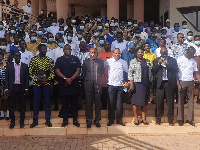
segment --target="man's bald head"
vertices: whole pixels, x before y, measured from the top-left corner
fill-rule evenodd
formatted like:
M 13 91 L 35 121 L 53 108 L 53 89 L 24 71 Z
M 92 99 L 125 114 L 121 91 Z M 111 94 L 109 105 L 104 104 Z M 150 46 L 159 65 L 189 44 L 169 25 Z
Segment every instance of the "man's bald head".
M 161 55 L 161 57 L 167 57 L 168 55 L 168 51 L 166 47 L 161 47 L 160 53 Z
M 90 53 L 89 51 L 90 57 L 91 59 L 95 59 L 97 56 L 97 49 L 95 48 L 90 48 Z

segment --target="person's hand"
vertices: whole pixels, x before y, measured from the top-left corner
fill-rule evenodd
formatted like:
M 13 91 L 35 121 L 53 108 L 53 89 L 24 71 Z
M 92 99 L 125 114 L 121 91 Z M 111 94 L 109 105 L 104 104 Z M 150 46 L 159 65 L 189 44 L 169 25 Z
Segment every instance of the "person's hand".
M 163 59 L 159 59 L 158 62 L 160 65 L 163 61 Z
M 179 83 L 178 85 L 178 91 L 180 92 L 182 89 L 181 85 Z
M 170 64 L 166 61 L 164 61 L 164 65 L 168 66 Z

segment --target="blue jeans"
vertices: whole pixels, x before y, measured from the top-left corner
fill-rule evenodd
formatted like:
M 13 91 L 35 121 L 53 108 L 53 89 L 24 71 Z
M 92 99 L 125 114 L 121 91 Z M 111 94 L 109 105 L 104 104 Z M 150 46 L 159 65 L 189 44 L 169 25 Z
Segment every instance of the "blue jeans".
M 50 104 L 51 90 L 52 92 L 51 86 L 38 86 L 34 85 L 33 88 L 34 101 L 33 104 L 33 122 L 38 122 L 39 108 L 40 103 L 41 99 L 42 96 L 44 100 L 45 110 L 45 117 L 46 121 L 50 121 L 51 113 Z

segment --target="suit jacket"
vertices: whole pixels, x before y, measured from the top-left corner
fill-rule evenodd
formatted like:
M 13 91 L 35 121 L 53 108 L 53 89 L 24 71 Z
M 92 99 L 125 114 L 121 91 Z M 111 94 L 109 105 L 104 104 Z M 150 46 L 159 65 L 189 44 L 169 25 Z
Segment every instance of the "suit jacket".
M 167 68 L 168 85 L 169 87 L 174 88 L 178 85 L 177 84 L 176 78 L 177 80 L 178 67 L 176 59 L 169 56 L 168 55 L 168 60 L 167 60 L 169 64 L 166 68 Z M 158 63 L 159 59 L 161 59 L 161 57 L 159 57 L 154 60 L 153 71 L 152 69 L 153 74 L 155 77 L 157 84 L 157 88 L 159 88 L 161 84 L 163 75 L 163 66 L 159 64 Z
M 89 58 L 90 59 L 86 59 L 83 63 L 82 71 L 84 75 L 84 82 L 85 90 L 90 91 L 94 85 L 95 91 L 98 90 L 96 91 L 101 91 L 102 83 L 102 76 L 104 72 L 104 61 L 100 59 L 96 58 L 97 59 L 93 60 Z
M 11 92 L 12 92 L 15 80 L 15 72 L 14 63 L 10 63 L 7 67 L 6 69 L 5 80 L 5 89 L 7 89 Z M 27 64 L 23 63 L 21 63 L 20 72 L 20 76 L 21 88 L 24 90 L 29 88 L 29 69 Z

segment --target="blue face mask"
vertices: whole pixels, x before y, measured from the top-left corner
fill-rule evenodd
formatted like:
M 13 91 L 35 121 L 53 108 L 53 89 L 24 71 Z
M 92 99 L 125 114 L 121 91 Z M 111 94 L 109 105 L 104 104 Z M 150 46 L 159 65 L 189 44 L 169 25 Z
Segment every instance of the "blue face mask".
M 98 30 L 102 30 L 102 26 L 98 26 Z
M 95 20 L 90 20 L 91 23 L 95 22 L 93 21 Z
M 139 28 L 142 32 L 144 28 L 144 26 L 139 26 Z
M 80 21 L 85 24 L 85 21 L 84 20 Z
M 115 28 L 116 31 L 118 28 Z
M 145 29 L 147 26 L 148 28 L 148 24 L 144 24 Z
M 184 25 L 182 26 L 184 30 L 185 29 L 187 28 L 187 25 Z
M 64 35 L 64 31 L 59 31 L 60 34 Z
M 128 22 L 128 25 L 132 25 L 132 22 Z
M 113 34 L 116 34 L 116 31 L 113 31 Z
M 192 36 L 187 36 L 187 38 L 190 42 L 191 41 L 195 38 Z
M 37 37 L 31 37 L 31 41 L 36 41 L 37 39 Z
M 84 30 L 84 26 L 80 26 L 80 30 Z
M 64 48 L 65 43 L 58 43 L 58 46 L 62 48 L 63 46 Z
M 166 35 L 161 35 L 161 37 L 166 38 Z
M 101 22 L 101 19 L 99 18 L 98 17 L 97 22 Z
M 3 25 L 0 25 L 0 29 L 3 29 Z
M 101 46 L 102 45 L 104 44 L 104 40 L 100 40 L 99 42 Z
M 177 33 L 179 31 L 179 27 L 174 27 L 174 29 Z
M 29 21 L 25 19 L 24 18 L 23 22 L 26 23 Z
M 46 46 L 47 46 L 47 43 L 40 43 L 42 44 Z
M 8 47 L 5 46 L 0 46 L 0 49 L 4 50 Z
M 14 20 L 15 24 L 17 21 L 18 20 Z
M 58 23 L 54 22 L 53 21 L 52 26 L 56 26 L 57 24 Z
M 43 28 L 46 33 L 47 29 L 48 28 Z
M 120 26 L 121 28 L 125 28 L 125 26 Z
M 72 37 L 70 36 L 67 37 L 68 41 L 72 41 Z
M 136 37 L 140 37 L 140 34 L 135 34 Z
M 15 34 L 17 32 L 14 30 L 10 30 L 11 35 L 12 34 Z
M 95 37 L 99 36 L 99 34 L 100 33 L 96 32 L 94 34 Z
M 54 41 L 54 38 L 49 38 L 49 41 L 52 42 Z
M 160 28 L 158 27 L 154 27 L 158 30 Z
M 82 35 L 81 34 L 77 34 L 78 39 L 79 38 L 82 38 Z
M 43 31 L 37 31 L 38 36 L 39 35 L 43 35 Z
M 193 42 L 197 45 L 200 45 L 200 41 L 195 41 Z

